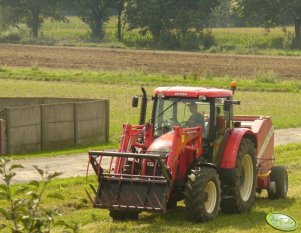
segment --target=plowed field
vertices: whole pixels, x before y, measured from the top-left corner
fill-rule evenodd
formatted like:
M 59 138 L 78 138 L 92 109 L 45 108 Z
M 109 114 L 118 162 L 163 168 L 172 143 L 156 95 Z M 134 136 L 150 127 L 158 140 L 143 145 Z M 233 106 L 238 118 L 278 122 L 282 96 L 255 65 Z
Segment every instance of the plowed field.
M 127 70 L 144 71 L 152 73 L 162 73 L 174 75 L 193 74 L 202 74 L 210 72 L 211 75 L 220 76 L 228 75 L 237 77 L 244 76 L 248 77 L 259 71 L 268 72 L 272 71 L 284 79 L 295 80 L 301 80 L 301 57 L 263 56 L 216 55 L 211 54 L 180 52 L 167 52 L 155 51 L 133 50 L 90 48 L 59 47 L 37 46 L 7 45 L 3 44 L 0 47 L 0 63 L 8 66 L 23 67 L 34 66 L 57 69 L 105 70 Z

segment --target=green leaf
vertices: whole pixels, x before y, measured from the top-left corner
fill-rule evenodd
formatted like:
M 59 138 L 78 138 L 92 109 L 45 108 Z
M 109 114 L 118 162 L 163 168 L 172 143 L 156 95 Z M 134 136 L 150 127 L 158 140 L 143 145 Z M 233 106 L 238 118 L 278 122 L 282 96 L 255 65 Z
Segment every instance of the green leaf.
M 7 186 L 4 184 L 0 184 L 0 189 L 5 190 L 3 191 L 7 191 Z
M 0 208 L 0 214 L 2 214 L 7 220 L 11 220 L 11 214 L 9 212 L 2 208 Z
M 69 223 L 68 225 L 64 220 L 59 220 L 57 221 L 56 221 L 54 225 L 57 226 L 62 226 L 69 227 Z
M 44 170 L 40 169 L 37 165 L 32 166 L 37 170 L 35 171 L 39 171 L 38 172 L 42 177 L 44 174 Z
M 48 180 L 52 180 L 54 178 L 59 176 L 63 174 L 62 172 L 55 172 L 53 173 L 48 175 Z
M 28 187 L 24 186 L 22 186 L 16 190 L 15 195 L 21 194 L 28 190 Z
M 11 159 L 3 158 L 1 158 L 0 161 L 0 165 L 6 164 L 11 161 Z
M 9 200 L 9 196 L 6 192 L 2 192 L 1 190 L 0 195 L 0 200 Z
M 31 196 L 32 199 L 38 199 L 39 197 L 39 195 L 37 193 L 33 191 L 30 191 L 26 193 L 27 196 Z
M 19 164 L 14 164 L 10 166 L 9 171 L 11 171 L 15 169 L 21 168 L 25 168 L 21 165 Z
M 4 224 L 0 224 L 0 230 L 1 230 L 7 227 L 8 226 Z
M 11 173 L 4 175 L 4 179 L 7 184 L 9 184 L 11 180 L 16 174 L 17 173 Z
M 32 185 L 38 188 L 39 188 L 40 184 L 41 183 L 35 180 L 33 180 L 29 182 L 29 185 Z
M 46 196 L 49 197 L 57 199 L 64 200 L 64 196 L 61 194 L 57 192 L 53 193 L 51 193 Z

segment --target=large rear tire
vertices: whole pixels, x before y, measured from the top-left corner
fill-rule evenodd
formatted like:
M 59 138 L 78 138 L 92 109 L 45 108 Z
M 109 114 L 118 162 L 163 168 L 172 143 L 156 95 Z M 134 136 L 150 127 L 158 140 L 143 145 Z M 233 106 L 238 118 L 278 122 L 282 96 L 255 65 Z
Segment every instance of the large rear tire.
M 285 167 L 281 166 L 274 166 L 276 167 L 272 167 L 270 177 L 270 182 L 275 182 L 275 190 L 268 190 L 268 197 L 273 200 L 274 199 L 286 198 L 287 197 L 288 187 L 288 175 Z
M 220 209 L 221 193 L 219 176 L 216 171 L 216 170 L 212 168 L 202 167 L 192 171 L 192 174 L 188 176 L 188 180 L 185 192 L 185 201 L 187 215 L 190 220 L 198 222 L 203 222 L 212 220 L 216 218 L 218 214 Z
M 121 220 L 119 221 L 126 220 L 137 220 L 139 216 L 139 212 L 133 211 L 116 210 L 110 210 L 110 216 L 114 221 L 117 220 Z
M 222 193 L 222 197 L 221 208 L 223 212 L 228 213 L 240 213 L 245 212 L 250 210 L 253 204 L 255 198 L 256 186 L 256 162 L 254 145 L 252 141 L 248 139 L 243 138 L 239 147 L 235 169 L 235 173 L 234 184 L 223 187 Z

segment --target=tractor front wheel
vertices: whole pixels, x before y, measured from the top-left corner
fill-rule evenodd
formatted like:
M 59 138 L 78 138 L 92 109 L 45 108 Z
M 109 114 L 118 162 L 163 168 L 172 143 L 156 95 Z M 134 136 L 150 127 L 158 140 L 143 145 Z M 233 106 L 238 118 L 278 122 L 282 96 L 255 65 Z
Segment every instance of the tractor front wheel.
M 187 215 L 190 220 L 198 222 L 203 222 L 212 220 L 216 218 L 219 212 L 220 208 L 221 193 L 219 176 L 216 170 L 212 168 L 202 167 L 192 171 L 191 175 L 188 176 L 188 180 L 185 192 L 185 202 Z
M 250 139 L 243 138 L 239 147 L 235 169 L 235 175 L 234 180 L 232 185 L 228 185 L 223 188 L 221 207 L 222 211 L 226 213 L 241 213 L 250 210 L 253 204 L 255 198 L 256 186 L 256 164 L 254 144 Z
M 276 167 L 272 167 L 270 177 L 270 182 L 275 182 L 275 190 L 268 190 L 268 196 L 271 200 L 272 199 L 286 198 L 288 190 L 288 175 L 285 167 L 281 166 L 274 166 Z

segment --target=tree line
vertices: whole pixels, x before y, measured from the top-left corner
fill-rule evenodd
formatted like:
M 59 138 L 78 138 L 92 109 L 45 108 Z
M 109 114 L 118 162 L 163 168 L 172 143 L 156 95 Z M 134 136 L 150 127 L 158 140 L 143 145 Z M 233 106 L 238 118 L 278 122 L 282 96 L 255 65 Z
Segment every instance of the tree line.
M 104 23 L 108 20 L 111 15 L 116 15 L 118 19 L 117 27 L 118 29 L 117 36 L 120 41 L 122 40 L 122 34 L 125 23 L 127 26 L 127 30 L 138 29 L 141 34 L 150 33 L 155 41 L 162 47 L 169 48 L 177 48 L 185 43 L 192 48 L 200 43 L 200 40 L 204 40 L 203 33 L 204 29 L 209 28 L 215 25 L 220 26 L 262 26 L 269 28 L 276 26 L 283 26 L 294 25 L 295 35 L 294 46 L 301 48 L 301 0 L 184 0 L 76 0 L 0 0 L 0 4 L 2 11 L 2 25 L 5 27 L 11 25 L 17 25 L 21 23 L 26 23 L 30 29 L 33 37 L 38 38 L 41 25 L 46 18 L 50 18 L 57 21 L 68 21 L 67 16 L 72 15 L 78 17 L 89 26 L 92 38 L 97 41 L 101 41 L 104 37 Z

